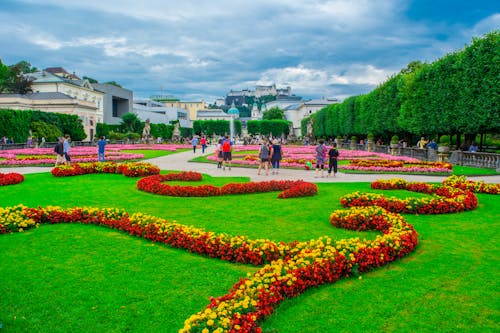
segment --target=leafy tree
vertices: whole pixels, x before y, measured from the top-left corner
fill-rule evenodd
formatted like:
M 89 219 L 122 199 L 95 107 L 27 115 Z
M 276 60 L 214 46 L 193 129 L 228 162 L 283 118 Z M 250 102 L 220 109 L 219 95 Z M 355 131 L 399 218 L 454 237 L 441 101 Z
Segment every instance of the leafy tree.
M 63 134 L 59 128 L 53 124 L 51 124 L 44 122 L 40 121 L 36 121 L 31 123 L 31 129 L 34 137 L 39 138 L 44 138 L 48 142 L 56 142 L 58 137 L 62 136 Z
M 0 65 L 0 92 L 4 93 L 25 94 L 32 92 L 32 85 L 33 79 L 23 74 L 23 64 L 15 64 L 17 65 L 10 66 L 6 69 L 4 65 Z
M 121 117 L 121 126 L 124 128 L 126 132 L 132 132 L 139 133 L 140 130 L 142 126 L 141 127 L 141 122 L 137 115 L 134 113 L 128 112 Z
M 278 107 L 274 107 L 268 110 L 263 113 L 263 120 L 271 120 L 276 119 L 281 120 L 285 119 L 284 111 L 278 108 Z
M 31 63 L 28 62 L 24 60 L 22 60 L 15 65 L 13 66 L 17 66 L 23 74 L 32 73 L 37 72 L 38 70 L 37 68 L 32 66 Z

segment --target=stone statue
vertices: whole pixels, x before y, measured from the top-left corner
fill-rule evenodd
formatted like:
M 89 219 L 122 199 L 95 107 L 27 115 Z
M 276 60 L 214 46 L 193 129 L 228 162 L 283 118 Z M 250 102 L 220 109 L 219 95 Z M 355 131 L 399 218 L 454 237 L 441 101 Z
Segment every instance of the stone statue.
M 146 119 L 144 129 L 143 127 L 142 137 L 143 141 L 145 141 L 147 143 L 150 137 L 151 126 L 150 125 L 150 118 Z
M 180 124 L 178 121 L 174 126 L 174 128 L 172 136 L 172 141 L 175 142 L 179 142 L 181 141 L 180 130 Z
M 307 125 L 307 135 L 308 137 L 312 137 L 313 128 L 313 124 L 312 119 L 310 119 L 307 124 L 306 127 Z

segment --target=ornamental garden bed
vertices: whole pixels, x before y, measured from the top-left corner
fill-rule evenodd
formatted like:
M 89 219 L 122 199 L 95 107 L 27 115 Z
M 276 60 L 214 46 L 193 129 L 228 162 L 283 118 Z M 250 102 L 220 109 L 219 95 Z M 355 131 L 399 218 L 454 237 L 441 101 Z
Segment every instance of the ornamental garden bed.
M 188 145 L 166 144 L 144 145 L 131 145 L 109 144 L 105 150 L 105 157 L 107 161 L 112 161 L 116 162 L 140 160 L 140 159 L 156 157 L 174 153 L 178 151 L 184 151 L 190 147 Z M 18 149 L 4 150 L 0 151 L 0 167 L 16 166 L 39 166 L 54 165 L 56 160 L 53 148 L 30 148 L 26 149 Z M 74 163 L 97 162 L 97 147 L 72 147 L 70 151 L 71 158 Z
M 228 304 L 227 310 L 241 309 L 241 313 L 259 308 L 264 316 L 278 303 L 285 303 L 262 324 L 264 330 L 325 331 L 334 326 L 348 330 L 356 318 L 357 328 L 374 331 L 390 322 L 397 330 L 424 330 L 428 327 L 456 328 L 457 318 L 468 318 L 460 327 L 486 329 L 494 327 L 493 314 L 471 318 L 467 309 L 473 306 L 485 314 L 493 308 L 482 300 L 493 296 L 490 288 L 474 288 L 490 279 L 495 245 L 484 241 L 495 232 L 489 224 L 489 214 L 498 214 L 498 197 L 490 194 L 477 194 L 481 207 L 470 212 L 450 215 L 407 216 L 424 241 L 411 256 L 368 274 L 358 275 L 391 259 L 399 251 L 412 249 L 414 233 L 411 228 L 391 236 L 390 227 L 381 217 L 388 218 L 391 224 L 406 228 L 404 221 L 396 215 L 372 208 L 341 209 L 340 198 L 356 190 L 371 191 L 366 184 L 320 184 L 318 196 L 277 202 L 276 194 L 266 193 L 251 195 L 196 198 L 181 198 L 149 195 L 134 189 L 137 180 L 112 174 L 92 174 L 81 177 L 54 178 L 49 175 L 27 175 L 29 182 L 7 187 L 0 194 L 3 204 L 14 205 L 21 201 L 34 209 L 13 208 L 0 216 L 12 216 L 11 221 L 25 221 L 15 218 L 28 212 L 34 221 L 57 223 L 75 221 L 94 225 L 106 220 L 106 225 L 146 238 L 184 248 L 189 243 L 190 251 L 241 262 L 276 261 L 274 256 L 292 256 L 302 263 L 292 275 L 277 279 L 275 274 L 282 274 L 284 266 L 274 264 L 259 268 L 224 266 L 221 261 L 192 256 L 169 247 L 151 248 L 148 242 L 132 242 L 147 250 L 141 259 L 130 259 L 129 265 L 121 266 L 115 271 L 109 269 L 134 255 L 126 249 L 130 244 L 124 234 L 105 233 L 106 241 L 92 244 L 69 257 L 60 248 L 53 250 L 45 244 L 44 251 L 29 252 L 25 258 L 30 268 L 18 270 L 23 260 L 0 268 L 7 285 L 19 293 L 5 293 L 0 302 L 2 309 L 7 309 L 3 327 L 40 331 L 43 327 L 63 331 L 93 326 L 96 330 L 145 329 L 175 331 L 186 325 L 205 328 L 221 325 L 224 315 L 218 310 L 222 303 Z M 29 231 L 0 237 L 0 248 L 8 261 L 29 250 L 39 231 Z M 360 234 L 350 231 L 328 227 L 329 222 L 353 229 L 375 228 L 382 232 L 388 252 L 372 252 L 368 248 L 355 255 L 363 241 L 355 236 L 367 237 L 368 242 L 381 242 L 376 232 Z M 308 250 L 311 246 L 327 256 L 331 254 L 340 259 L 313 267 L 314 274 L 307 270 Z M 93 227 L 83 225 L 80 233 L 70 228 L 58 229 L 44 240 L 78 238 L 60 246 L 69 246 Z M 255 304 L 244 297 L 260 284 L 276 287 L 274 296 L 263 298 Z M 275 295 L 296 296 L 304 287 L 334 280 L 345 274 L 355 276 L 356 280 L 341 280 L 336 284 L 310 290 L 296 298 L 282 300 Z M 49 316 L 36 311 L 37 298 L 48 294 L 53 300 L 50 306 L 65 308 L 60 313 L 53 308 Z M 425 294 L 427 301 L 419 305 L 419 312 L 402 313 L 396 322 L 390 313 L 401 304 L 416 304 Z M 229 323 L 242 331 L 254 323 L 252 315 L 232 318 Z M 231 295 L 227 282 L 231 274 L 244 277 L 233 286 L 245 293 Z M 150 253 L 159 251 L 177 260 L 150 262 Z M 404 199 L 413 193 L 399 190 L 384 190 L 384 194 Z M 474 217 L 475 238 L 460 230 L 469 227 L 471 213 Z M 449 191 L 448 195 L 462 202 L 464 209 L 475 208 L 468 201 Z M 98 202 L 102 209 L 68 208 Z M 106 250 L 101 246 L 118 239 L 124 243 Z M 151 289 L 163 290 L 173 283 L 175 287 L 168 293 L 149 293 Z M 352 307 L 353 302 L 366 305 L 360 310 L 341 311 Z M 431 191 L 426 185 L 409 185 L 422 192 Z M 429 205 L 428 197 L 420 193 L 421 203 Z M 231 235 L 241 235 L 246 237 L 217 241 Z M 25 251 L 22 245 L 27 235 L 31 240 Z M 22 195 L 29 187 L 34 195 L 28 198 Z M 80 290 L 77 304 L 71 290 Z M 456 286 L 451 290 L 436 287 L 450 284 Z M 374 297 L 385 299 L 371 307 Z M 104 284 L 107 295 L 95 289 Z M 462 295 L 472 290 L 474 294 L 465 300 Z M 48 232 L 52 226 L 42 226 L 40 232 Z M 407 232 L 409 244 L 400 239 Z M 353 254 L 357 264 L 349 267 Z M 335 255 L 335 251 L 343 252 L 344 259 Z M 166 280 L 153 272 L 161 270 Z M 79 272 L 83 278 L 69 279 Z M 189 228 L 179 227 L 177 223 L 194 226 Z M 106 270 L 94 272 L 96 265 Z M 211 303 L 211 311 L 201 310 Z M 336 251 L 327 250 L 334 243 Z M 162 224 L 165 218 L 173 224 Z M 75 321 L 65 317 L 86 319 Z M 40 278 L 44 273 L 55 275 Z M 28 294 L 31 301 L 22 301 Z M 46 207 L 55 204 L 63 208 Z M 85 285 L 73 286 L 74 281 Z M 102 193 L 113 193 L 112 198 Z M 20 276 L 25 283 L 18 284 Z M 273 215 L 273 209 L 281 212 Z

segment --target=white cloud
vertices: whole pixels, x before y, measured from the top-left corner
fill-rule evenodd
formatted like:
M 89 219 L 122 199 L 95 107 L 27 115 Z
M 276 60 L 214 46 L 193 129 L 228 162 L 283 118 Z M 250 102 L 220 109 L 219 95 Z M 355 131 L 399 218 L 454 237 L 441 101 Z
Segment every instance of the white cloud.
M 375 67 L 374 65 L 368 64 L 346 64 L 344 68 L 330 68 L 326 70 L 310 68 L 307 68 L 302 65 L 296 67 L 278 68 L 269 69 L 262 73 L 259 79 L 255 84 L 270 84 L 275 83 L 285 85 L 289 85 L 295 88 L 299 88 L 302 92 L 311 93 L 318 93 L 332 85 L 354 85 L 375 86 L 385 81 L 395 71 Z M 251 85 L 251 82 L 246 83 Z

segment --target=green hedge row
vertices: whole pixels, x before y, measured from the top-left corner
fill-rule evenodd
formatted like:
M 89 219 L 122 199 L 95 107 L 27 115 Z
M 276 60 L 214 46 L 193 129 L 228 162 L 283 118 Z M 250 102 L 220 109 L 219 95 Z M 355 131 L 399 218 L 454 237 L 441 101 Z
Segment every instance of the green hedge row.
M 430 64 L 417 62 L 412 63 L 368 94 L 347 98 L 343 103 L 331 105 L 312 115 L 313 125 L 313 134 L 317 137 L 352 136 L 365 137 L 369 134 L 384 138 L 386 143 L 394 133 L 402 137 L 419 137 L 423 135 L 430 137 L 438 137 L 442 134 L 465 134 L 473 137 L 477 134 L 500 132 L 500 30 L 496 30 L 478 39 L 473 39 L 472 44 L 461 50 L 447 55 Z M 302 121 L 302 133 L 306 133 L 307 118 Z
M 0 109 L 0 137 L 6 137 L 16 142 L 26 142 L 30 134 L 30 129 L 33 136 L 38 138 L 45 137 L 46 141 L 54 141 L 57 136 L 69 134 L 73 141 L 80 141 L 86 138 L 82 121 L 77 115 L 72 115 L 57 113 L 45 112 L 34 110 L 22 110 Z

